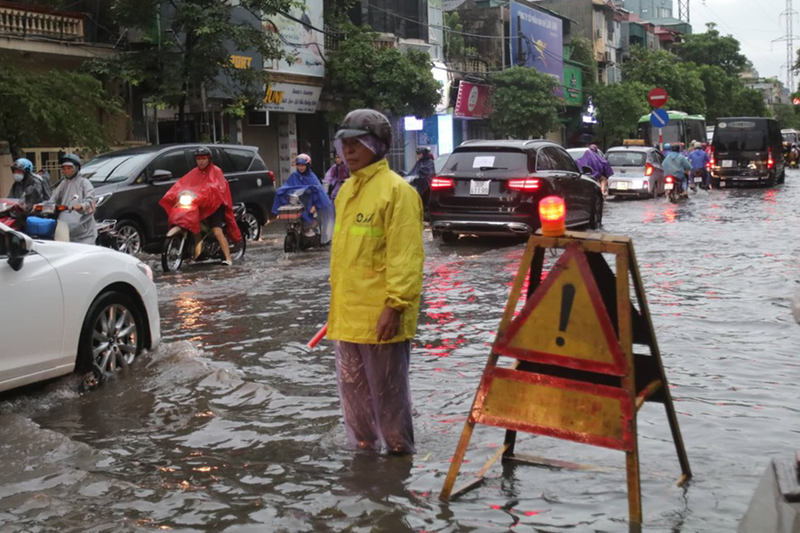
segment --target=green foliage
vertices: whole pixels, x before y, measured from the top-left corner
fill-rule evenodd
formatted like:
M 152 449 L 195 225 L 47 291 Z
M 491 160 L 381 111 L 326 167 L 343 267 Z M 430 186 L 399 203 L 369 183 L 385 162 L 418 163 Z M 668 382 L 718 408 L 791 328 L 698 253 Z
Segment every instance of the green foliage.
M 512 67 L 492 76 L 490 81 L 494 87 L 491 97 L 492 114 L 490 118 L 492 130 L 499 136 L 520 139 L 539 138 L 558 127 L 557 107 L 561 105 L 554 93 L 558 82 L 551 77 L 534 69 L 525 67 Z
M 592 43 L 587 38 L 577 36 L 572 38 L 570 45 L 571 53 L 569 59 L 581 63 L 586 66 L 583 70 L 583 82 L 585 87 L 594 85 L 597 81 L 597 64 Z
M 624 139 L 635 138 L 639 118 L 650 111 L 646 98 L 650 87 L 638 82 L 627 81 L 620 83 L 598 87 L 594 97 L 600 128 L 600 134 L 604 140 L 605 146 L 619 145 Z
M 748 60 L 740 51 L 740 42 L 730 35 L 721 36 L 714 23 L 707 23 L 707 32 L 698 34 L 688 34 L 683 36 L 684 42 L 678 47 L 678 56 L 685 61 L 689 61 L 699 65 L 707 65 L 720 67 L 727 75 L 738 75 L 748 66 Z
M 733 102 L 735 112 L 730 114 L 733 116 L 768 116 L 769 114 L 761 92 L 755 89 L 742 87 L 735 93 Z
M 668 108 L 687 112 L 693 114 L 706 114 L 706 104 L 703 82 L 695 64 L 679 62 L 676 56 L 667 51 L 650 51 L 640 47 L 633 47 L 631 51 L 631 59 L 623 64 L 623 80 L 641 83 L 648 87 L 660 87 L 665 89 L 669 95 Z
M 0 107 L 0 139 L 8 140 L 13 154 L 19 155 L 22 148 L 34 146 L 45 140 L 57 142 L 64 145 L 80 146 L 96 151 L 107 147 L 107 133 L 101 121 L 101 117 L 122 113 L 121 101 L 118 97 L 107 94 L 101 82 L 87 74 L 66 70 L 55 70 L 45 73 L 33 73 L 0 63 L 0 95 L 3 103 Z
M 378 49 L 375 45 L 376 34 L 368 29 L 344 23 L 341 28 L 347 35 L 338 45 L 337 49 L 327 55 L 326 74 L 333 102 L 330 118 L 333 123 L 340 121 L 349 110 L 360 108 L 371 108 L 385 111 L 395 116 L 414 115 L 420 117 L 431 115 L 441 98 L 439 84 L 432 76 L 430 58 L 427 53 L 412 49 L 404 53 L 395 48 L 387 47 Z
M 800 130 L 800 114 L 796 110 L 796 106 L 789 104 L 776 104 L 772 106 L 773 116 L 779 121 L 781 128 L 794 129 Z
M 460 33 L 453 32 L 463 32 L 463 26 L 460 21 L 459 14 L 457 11 L 444 11 L 444 53 L 446 61 L 450 62 L 464 57 L 466 52 L 464 36 Z

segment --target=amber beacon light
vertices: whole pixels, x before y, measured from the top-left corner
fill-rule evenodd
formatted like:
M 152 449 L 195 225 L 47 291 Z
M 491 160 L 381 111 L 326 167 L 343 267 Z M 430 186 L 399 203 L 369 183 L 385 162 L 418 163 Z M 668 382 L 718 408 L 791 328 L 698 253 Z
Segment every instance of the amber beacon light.
M 563 199 L 556 196 L 549 196 L 542 199 L 539 203 L 539 211 L 541 224 L 542 234 L 548 237 L 557 237 L 563 235 L 566 230 L 565 222 L 566 214 L 566 207 Z

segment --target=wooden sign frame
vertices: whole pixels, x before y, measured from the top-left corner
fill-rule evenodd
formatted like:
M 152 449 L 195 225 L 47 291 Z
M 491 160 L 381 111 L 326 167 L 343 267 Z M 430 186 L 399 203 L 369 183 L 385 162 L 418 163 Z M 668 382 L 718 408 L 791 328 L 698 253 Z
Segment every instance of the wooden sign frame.
M 516 432 L 523 431 L 625 451 L 630 524 L 642 524 L 642 514 L 636 414 L 645 402 L 658 402 L 664 405 L 682 472 L 678 485 L 685 483 L 692 475 L 657 342 L 632 242 L 629 237 L 567 231 L 562 237 L 533 236 L 529 239 L 486 366 L 439 498 L 447 501 L 479 485 L 487 471 L 498 459 L 584 468 L 578 465 L 550 461 L 515 453 Z M 545 252 L 549 249 L 562 249 L 585 256 L 612 323 L 626 362 L 624 376 L 602 375 L 600 369 L 570 368 L 551 358 L 536 361 L 516 359 L 510 368 L 497 367 L 500 357 L 515 357 L 498 342 L 512 325 L 525 280 L 530 278 L 528 297 L 534 296 L 541 283 Z M 619 401 L 619 418 L 612 417 L 610 426 L 597 427 L 595 435 L 579 423 L 577 432 L 564 415 L 569 409 L 562 409 L 558 417 L 549 416 L 544 403 L 514 404 L 508 398 L 525 399 L 532 403 L 547 397 L 547 386 L 584 394 L 591 401 Z M 453 491 L 476 423 L 506 428 L 505 442 L 477 474 L 476 479 Z M 504 393 L 511 389 L 511 394 L 489 394 L 495 380 L 504 380 Z M 649 348 L 649 354 L 633 353 L 634 341 Z M 615 259 L 615 273 L 602 254 L 613 255 Z M 630 281 L 632 281 L 638 307 L 634 307 L 630 297 Z

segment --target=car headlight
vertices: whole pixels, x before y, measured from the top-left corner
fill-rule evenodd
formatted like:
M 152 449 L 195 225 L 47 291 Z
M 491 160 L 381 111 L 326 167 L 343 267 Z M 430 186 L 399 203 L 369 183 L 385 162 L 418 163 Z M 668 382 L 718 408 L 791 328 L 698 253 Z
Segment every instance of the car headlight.
M 96 200 L 95 207 L 98 207 L 102 205 L 107 202 L 107 200 L 111 197 L 113 193 L 107 193 L 97 197 Z
M 144 262 L 140 262 L 136 265 L 143 274 L 144 274 L 152 281 L 154 280 L 153 273 L 152 269 L 145 263 Z

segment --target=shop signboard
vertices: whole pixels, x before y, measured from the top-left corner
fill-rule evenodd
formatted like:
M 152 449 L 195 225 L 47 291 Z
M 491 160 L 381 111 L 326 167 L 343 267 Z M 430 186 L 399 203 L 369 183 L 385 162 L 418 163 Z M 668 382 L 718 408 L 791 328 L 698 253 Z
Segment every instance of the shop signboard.
M 325 73 L 324 64 L 324 35 L 317 29 L 322 29 L 324 25 L 323 16 L 323 0 L 302 0 L 289 10 L 291 19 L 279 14 L 267 16 L 262 22 L 262 26 L 265 32 L 275 33 L 278 37 L 284 51 L 288 57 L 280 60 L 265 61 L 264 69 L 285 73 L 289 73 L 317 77 L 324 77 Z
M 565 63 L 563 71 L 564 75 L 564 99 L 567 106 L 574 106 L 579 107 L 583 105 L 582 69 L 579 66 Z
M 265 87 L 262 102 L 260 108 L 269 111 L 273 111 L 289 113 L 315 113 L 320 97 L 322 87 L 284 83 L 271 83 Z
M 543 73 L 550 75 L 558 81 L 558 86 L 556 92 L 557 96 L 563 96 L 563 45 L 562 22 L 559 18 L 517 3 L 513 1 L 510 5 L 510 44 L 511 64 L 534 68 Z
M 461 81 L 459 85 L 458 95 L 454 112 L 454 116 L 458 118 L 467 118 L 480 119 L 487 118 L 491 112 L 488 101 L 490 93 L 490 86 Z

